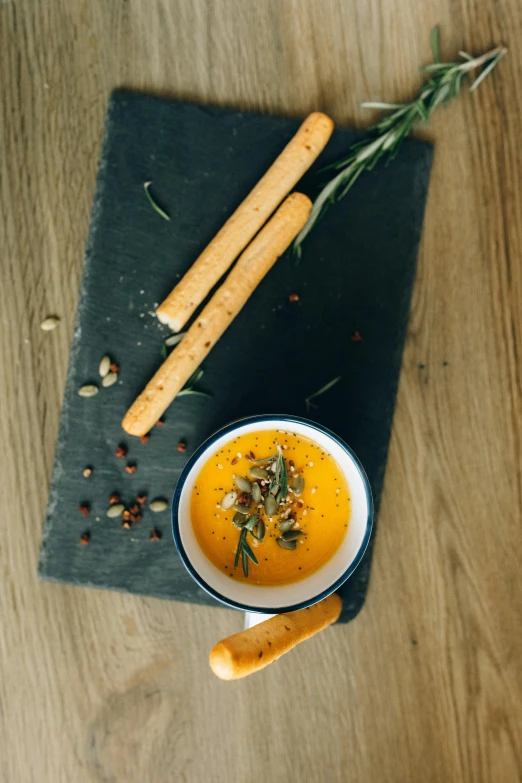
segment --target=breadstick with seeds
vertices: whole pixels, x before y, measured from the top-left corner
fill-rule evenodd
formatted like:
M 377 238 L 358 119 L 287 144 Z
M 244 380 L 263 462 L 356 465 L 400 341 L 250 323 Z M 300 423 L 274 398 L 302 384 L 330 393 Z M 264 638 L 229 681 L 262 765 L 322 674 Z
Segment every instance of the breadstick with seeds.
M 293 612 L 277 615 L 253 627 L 222 640 L 210 652 L 209 661 L 212 671 L 223 680 L 239 679 L 262 669 L 292 649 L 301 642 L 309 638 L 336 621 L 339 617 L 342 609 L 342 602 L 338 594 L 334 593 L 311 607 Z
M 308 219 L 312 204 L 308 197 L 299 193 L 292 193 L 285 201 L 241 256 L 225 281 L 187 332 L 184 338 L 175 348 L 127 412 L 122 423 L 123 428 L 129 435 L 144 436 L 158 420 L 234 319 L 257 286 L 279 257 L 288 247 Z
M 252 239 L 276 208 L 291 190 L 316 159 L 327 143 L 333 130 L 333 122 L 326 114 L 315 112 L 307 117 L 297 132 L 259 182 L 231 216 L 163 303 L 156 309 L 156 315 L 161 322 L 168 324 L 173 331 L 179 331 L 187 321 L 206 296 Z

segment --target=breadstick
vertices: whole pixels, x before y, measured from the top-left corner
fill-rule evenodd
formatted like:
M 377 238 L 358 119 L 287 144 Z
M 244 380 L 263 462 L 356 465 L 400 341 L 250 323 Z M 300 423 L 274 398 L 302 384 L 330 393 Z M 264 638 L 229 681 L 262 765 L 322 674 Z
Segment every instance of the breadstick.
M 237 257 L 253 238 L 282 200 L 288 194 L 324 148 L 333 130 L 333 121 L 323 113 L 316 112 L 309 115 L 295 135 L 255 187 L 231 216 L 167 298 L 156 310 L 156 315 L 161 322 L 168 324 L 173 331 L 179 331 Z
M 138 436 L 146 434 L 157 421 L 239 312 L 257 286 L 278 258 L 287 248 L 307 221 L 312 205 L 308 197 L 299 193 L 292 193 L 284 202 L 275 214 L 241 256 L 223 284 L 214 295 L 182 340 L 164 362 L 155 375 L 127 412 L 122 423 L 123 429 L 130 434 Z
M 260 670 L 293 648 L 299 643 L 309 638 L 336 621 L 341 614 L 342 602 L 338 594 L 334 593 L 311 607 L 293 612 L 277 615 L 253 627 L 222 640 L 210 652 L 209 661 L 212 671 L 220 678 L 226 680 L 238 679 Z

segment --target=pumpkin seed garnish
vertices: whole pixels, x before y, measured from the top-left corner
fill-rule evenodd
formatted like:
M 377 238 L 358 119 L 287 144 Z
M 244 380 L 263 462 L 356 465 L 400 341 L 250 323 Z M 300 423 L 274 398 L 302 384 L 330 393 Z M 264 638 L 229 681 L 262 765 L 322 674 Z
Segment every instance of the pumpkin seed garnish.
M 246 521 L 246 515 L 241 514 L 240 512 L 236 512 L 233 518 L 232 523 L 236 528 L 241 529 L 242 529 Z
M 297 546 L 297 540 L 293 540 L 289 541 L 286 540 L 282 537 L 278 537 L 276 540 L 277 544 L 282 548 L 288 550 L 295 550 Z
M 261 465 L 269 463 L 275 460 L 277 456 L 277 454 L 275 454 L 268 457 L 263 458 L 255 460 L 253 464 Z
M 114 504 L 110 506 L 107 510 L 106 515 L 110 518 L 115 518 L 121 515 L 125 509 L 124 505 L 120 503 L 121 504 Z
M 249 472 L 252 477 L 265 480 L 269 478 L 269 474 L 267 470 L 258 466 L 254 466 L 250 468 Z
M 156 513 L 162 512 L 166 510 L 168 506 L 167 502 L 162 499 L 157 499 L 150 502 L 149 506 L 150 510 Z
M 290 519 L 286 519 L 279 522 L 279 528 L 282 533 L 286 533 L 286 532 L 291 530 L 296 521 L 292 518 L 288 518 Z
M 258 541 L 262 541 L 264 537 L 265 533 L 265 527 L 264 523 L 262 519 L 259 519 L 253 533 L 255 537 Z
M 260 502 L 262 497 L 261 489 L 260 488 L 259 484 L 258 484 L 254 482 L 252 485 L 251 492 L 253 500 L 256 504 Z
M 282 537 L 283 538 L 285 542 L 294 541 L 301 537 L 304 534 L 302 530 L 298 529 L 294 530 L 290 530 L 284 533 Z
M 115 384 L 117 382 L 118 378 L 118 373 L 109 372 L 106 376 L 102 378 L 102 386 L 106 388 L 111 386 Z
M 99 375 L 103 378 L 108 375 L 110 369 L 111 361 L 110 356 L 106 355 L 100 360 L 99 371 Z
M 265 511 L 269 517 L 274 516 L 277 510 L 278 506 L 276 499 L 270 494 L 268 494 L 265 499 L 264 505 Z
M 235 482 L 239 489 L 244 492 L 250 493 L 252 489 L 251 483 L 245 478 L 241 476 L 236 476 Z
M 235 510 L 239 513 L 243 515 L 246 515 L 250 513 L 250 507 L 244 504 L 240 503 L 235 503 L 234 506 Z
M 236 500 L 238 495 L 236 491 L 232 491 L 225 495 L 221 502 L 221 508 L 226 511 L 231 508 L 234 504 Z
M 88 384 L 81 387 L 78 391 L 79 396 L 86 397 L 92 397 L 97 394 L 99 390 L 97 386 L 93 384 Z
M 300 496 L 304 489 L 305 483 L 304 478 L 300 473 L 293 479 L 293 491 L 296 496 Z

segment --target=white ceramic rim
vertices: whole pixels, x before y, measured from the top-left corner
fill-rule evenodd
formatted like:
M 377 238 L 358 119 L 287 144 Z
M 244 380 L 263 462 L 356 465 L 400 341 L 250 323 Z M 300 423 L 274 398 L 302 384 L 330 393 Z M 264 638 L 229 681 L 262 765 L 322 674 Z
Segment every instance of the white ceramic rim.
M 370 539 L 373 521 L 373 503 L 369 482 L 362 466 L 355 454 L 337 435 L 321 425 L 303 418 L 285 415 L 260 415 L 238 420 L 218 431 L 198 448 L 186 465 L 177 483 L 172 504 L 172 527 L 174 540 L 182 561 L 190 574 L 205 591 L 225 605 L 245 611 L 272 614 L 304 608 L 313 604 L 335 591 L 350 577 L 360 563 Z M 194 484 L 200 471 L 212 452 L 239 435 L 265 429 L 273 429 L 295 432 L 311 439 L 328 450 L 340 466 L 348 482 L 351 496 L 351 511 L 348 530 L 338 551 L 322 568 L 302 580 L 285 585 L 269 586 L 255 585 L 233 580 L 217 568 L 201 550 L 192 527 L 190 515 L 190 500 Z

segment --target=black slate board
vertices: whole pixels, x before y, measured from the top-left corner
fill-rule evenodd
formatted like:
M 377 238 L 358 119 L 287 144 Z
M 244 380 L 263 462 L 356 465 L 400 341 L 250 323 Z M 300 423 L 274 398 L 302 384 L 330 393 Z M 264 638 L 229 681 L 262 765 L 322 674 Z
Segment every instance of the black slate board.
M 300 124 L 297 120 L 251 115 L 117 90 L 110 99 L 45 526 L 38 574 L 44 579 L 216 605 L 188 576 L 172 543 L 168 511 L 160 515 L 145 511 L 142 523 L 128 532 L 105 516 L 109 494 L 118 490 L 126 501 L 144 489 L 150 497 L 171 497 L 179 474 L 191 451 L 216 429 L 238 417 L 259 413 L 289 413 L 307 416 L 304 399 L 338 374 L 343 379 L 317 402 L 311 417 L 340 434 L 353 448 L 366 467 L 378 510 L 432 157 L 430 145 L 408 141 L 393 164 L 364 175 L 346 198 L 331 208 L 310 235 L 299 263 L 288 253 L 280 259 L 206 361 L 201 386 L 214 394 L 211 399 L 185 396 L 168 408 L 163 428 L 155 428 L 146 446 L 120 430 L 122 415 L 162 361 L 159 351 L 168 332 L 153 316 L 154 304 L 161 301 L 281 150 Z M 321 167 L 339 158 L 361 134 L 337 128 L 326 151 L 298 187 L 313 197 L 326 176 Z M 360 567 L 342 589 L 345 622 L 355 617 L 365 601 L 375 533 Z M 77 396 L 77 389 L 86 382 L 99 382 L 98 363 L 107 352 L 121 365 L 120 383 L 88 400 Z M 171 223 L 162 220 L 144 197 L 143 182 L 152 179 L 155 198 L 170 212 Z M 138 471 L 130 477 L 114 453 L 119 443 L 128 444 L 128 460 L 137 461 Z M 154 524 L 163 534 L 162 541 L 149 543 L 149 532 Z M 91 505 L 91 516 L 84 520 L 77 508 L 84 500 Z M 91 543 L 85 547 L 78 543 L 83 530 L 91 530 Z M 83 479 L 82 470 L 88 464 L 95 468 L 91 478 Z M 185 455 L 175 449 L 181 438 L 189 444 Z M 300 300 L 290 304 L 288 295 L 297 291 Z M 364 340 L 351 340 L 357 330 Z

